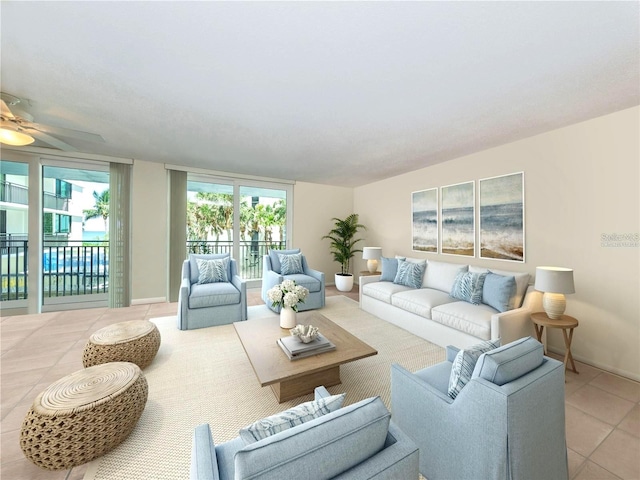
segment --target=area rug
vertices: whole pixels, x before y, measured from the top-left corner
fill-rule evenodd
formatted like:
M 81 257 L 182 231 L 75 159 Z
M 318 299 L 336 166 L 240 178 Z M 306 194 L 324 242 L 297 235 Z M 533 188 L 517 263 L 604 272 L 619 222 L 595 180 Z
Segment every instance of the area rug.
M 177 330 L 175 317 L 164 317 L 151 320 L 157 325 L 162 337 L 160 349 L 152 364 L 144 370 L 149 386 L 149 397 L 144 411 L 132 434 L 114 450 L 89 464 L 84 480 L 131 480 L 145 478 L 175 480 L 189 478 L 190 459 L 193 429 L 200 423 L 210 423 L 215 444 L 235 438 L 242 427 L 259 419 L 312 399 L 311 394 L 278 405 L 270 388 L 260 386 L 232 325 L 228 325 L 187 331 Z M 359 309 L 357 302 L 343 296 L 327 297 L 322 314 L 378 350 L 377 355 L 343 365 L 341 369 L 342 384 L 329 388 L 331 394 L 346 392 L 346 405 L 377 394 L 390 408 L 390 364 L 397 363 L 412 371 L 440 362 L 445 356 L 443 349 Z M 249 307 L 249 320 L 274 315 L 265 306 Z

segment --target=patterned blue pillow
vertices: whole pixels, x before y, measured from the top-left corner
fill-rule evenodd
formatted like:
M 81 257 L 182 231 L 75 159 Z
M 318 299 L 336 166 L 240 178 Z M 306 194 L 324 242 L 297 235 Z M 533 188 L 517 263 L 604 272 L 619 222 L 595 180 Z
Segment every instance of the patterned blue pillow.
M 448 393 L 450 397 L 455 399 L 462 389 L 470 380 L 477 361 L 482 354 L 492 350 L 500 346 L 500 339 L 493 341 L 485 341 L 458 352 L 453 362 L 448 388 Z
M 450 293 L 450 297 L 468 302 L 478 306 L 482 302 L 483 296 L 483 288 L 487 274 L 485 273 L 473 273 L 460 271 L 456 276 Z
M 304 403 L 283 412 L 267 417 L 241 429 L 239 433 L 245 444 L 246 445 L 260 440 L 303 423 L 320 417 L 341 408 L 345 398 L 345 394 L 341 394 L 322 398 L 314 401 Z
M 398 258 L 398 269 L 393 283 L 403 285 L 414 288 L 421 288 L 423 277 L 426 267 L 426 262 L 415 263 L 406 261 Z
M 288 275 L 304 273 L 302 262 L 302 253 L 287 255 L 283 254 L 279 254 L 278 257 L 281 265 L 281 269 L 280 273 L 283 275 Z
M 196 259 L 199 273 L 197 284 L 203 284 L 221 282 L 227 282 L 229 281 L 227 273 L 229 266 L 229 257 L 219 259 L 209 259 L 205 260 L 201 259 Z

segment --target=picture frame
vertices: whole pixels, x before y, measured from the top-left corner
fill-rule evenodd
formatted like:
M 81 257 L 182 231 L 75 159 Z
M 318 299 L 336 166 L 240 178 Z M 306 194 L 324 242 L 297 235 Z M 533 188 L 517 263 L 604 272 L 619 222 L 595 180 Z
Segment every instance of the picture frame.
M 417 251 L 438 253 L 439 232 L 438 209 L 438 187 L 412 192 L 412 250 Z
M 471 257 L 475 257 L 475 180 L 441 187 L 440 196 L 440 223 L 441 227 L 440 244 L 440 253 Z
M 525 263 L 525 219 L 524 172 L 517 172 L 479 180 L 479 246 L 480 258 L 510 261 Z

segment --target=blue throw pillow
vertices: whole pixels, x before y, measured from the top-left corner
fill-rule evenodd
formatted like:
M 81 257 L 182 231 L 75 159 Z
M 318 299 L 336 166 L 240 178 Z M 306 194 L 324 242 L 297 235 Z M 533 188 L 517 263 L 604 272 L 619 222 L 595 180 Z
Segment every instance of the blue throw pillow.
M 394 279 L 393 283 L 407 286 L 413 288 L 421 288 L 423 277 L 426 267 L 426 262 L 416 263 L 398 259 L 398 270 Z
M 456 277 L 450 293 L 450 297 L 468 302 L 478 306 L 482 302 L 483 296 L 483 287 L 487 273 L 476 273 L 460 271 Z
M 484 281 L 482 297 L 482 303 L 492 307 L 500 312 L 504 312 L 511 309 L 511 298 L 516 294 L 516 282 L 514 276 L 505 276 L 489 272 Z
M 287 275 L 298 274 L 304 273 L 302 261 L 302 253 L 287 255 L 283 254 L 279 254 L 278 257 L 281 265 L 281 269 L 280 273 L 283 275 Z
M 393 258 L 381 257 L 381 276 L 380 281 L 394 282 L 396 276 L 398 267 L 398 258 Z
M 455 399 L 466 384 L 470 381 L 476 364 L 480 356 L 484 353 L 492 350 L 500 346 L 500 339 L 493 341 L 485 341 L 465 349 L 459 351 L 454 359 L 450 375 L 448 390 L 448 395 Z

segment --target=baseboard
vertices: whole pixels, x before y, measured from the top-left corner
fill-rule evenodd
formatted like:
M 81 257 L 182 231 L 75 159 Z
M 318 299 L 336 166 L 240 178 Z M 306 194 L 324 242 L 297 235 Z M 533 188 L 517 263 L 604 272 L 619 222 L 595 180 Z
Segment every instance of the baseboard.
M 142 305 L 159 303 L 163 303 L 167 302 L 167 301 L 166 297 L 154 297 L 150 298 L 133 299 L 130 304 L 133 306 L 138 305 Z
M 616 375 L 638 382 L 640 382 L 640 375 L 638 374 L 604 364 L 600 362 L 593 361 L 585 358 L 572 352 L 574 360 Z M 548 347 L 548 350 L 556 354 L 563 356 L 565 355 L 565 350 L 555 347 Z

